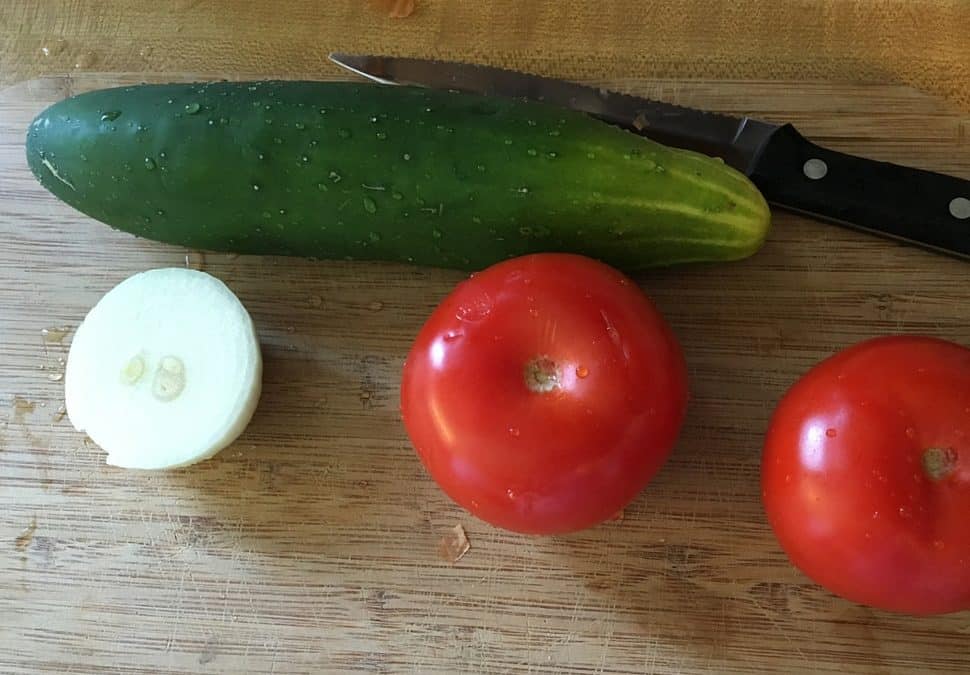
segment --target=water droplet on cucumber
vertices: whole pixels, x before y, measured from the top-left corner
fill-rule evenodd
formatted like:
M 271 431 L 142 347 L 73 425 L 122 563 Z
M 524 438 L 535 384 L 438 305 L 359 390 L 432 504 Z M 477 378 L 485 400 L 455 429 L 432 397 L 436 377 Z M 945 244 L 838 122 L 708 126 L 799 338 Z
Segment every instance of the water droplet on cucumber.
M 201 109 L 201 105 L 197 102 L 193 102 L 185 105 L 184 108 L 186 114 L 193 115 L 198 113 Z
M 534 157 L 538 154 L 537 150 L 533 148 L 529 148 L 528 150 L 527 148 L 527 154 L 530 156 Z
M 156 164 L 154 160 L 150 157 L 146 157 L 144 160 L 144 165 L 147 170 L 152 170 L 156 168 Z
M 379 233 L 375 232 L 369 232 L 368 236 L 369 240 L 373 243 L 377 243 L 381 241 L 381 236 Z
M 347 139 L 351 138 L 351 131 L 345 128 L 340 128 L 337 133 L 339 137 L 343 139 Z
M 122 115 L 121 111 L 117 110 L 104 112 L 100 117 L 100 121 L 104 122 L 113 121 L 117 119 Z
M 371 198 L 365 195 L 362 200 L 363 206 L 365 211 L 372 214 L 376 213 L 377 209 L 376 202 Z

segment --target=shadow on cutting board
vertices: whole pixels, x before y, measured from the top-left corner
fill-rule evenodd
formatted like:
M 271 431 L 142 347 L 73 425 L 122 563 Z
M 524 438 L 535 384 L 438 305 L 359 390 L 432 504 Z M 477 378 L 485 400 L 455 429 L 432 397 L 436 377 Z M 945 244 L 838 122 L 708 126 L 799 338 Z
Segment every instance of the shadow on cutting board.
M 398 377 L 411 342 L 430 310 L 462 275 L 441 270 L 414 270 L 405 266 L 314 262 L 272 258 L 272 268 L 230 272 L 227 280 L 253 315 L 262 344 L 264 359 L 263 393 L 251 424 L 237 442 L 211 460 L 164 476 L 165 485 L 193 502 L 200 517 L 191 520 L 195 540 L 228 539 L 253 550 L 278 556 L 344 555 L 362 557 L 387 549 L 389 538 L 408 539 L 423 526 L 424 474 L 399 421 Z M 274 285 L 268 293 L 263 283 Z

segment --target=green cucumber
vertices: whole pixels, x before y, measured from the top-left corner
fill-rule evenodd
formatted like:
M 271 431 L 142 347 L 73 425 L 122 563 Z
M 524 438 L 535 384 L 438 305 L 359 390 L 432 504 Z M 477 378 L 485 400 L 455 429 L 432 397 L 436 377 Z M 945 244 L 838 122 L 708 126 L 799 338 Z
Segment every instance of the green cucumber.
M 404 261 L 433 266 L 476 270 L 509 257 L 540 251 L 583 253 L 629 271 L 684 262 L 734 260 L 749 256 L 762 245 L 770 225 L 769 210 L 761 194 L 746 177 L 717 160 L 650 141 L 582 114 L 548 105 L 429 89 L 340 82 L 266 81 L 131 86 L 94 91 L 63 100 L 43 111 L 29 127 L 26 146 L 28 165 L 44 187 L 76 209 L 115 228 L 154 240 L 207 250 L 320 258 Z

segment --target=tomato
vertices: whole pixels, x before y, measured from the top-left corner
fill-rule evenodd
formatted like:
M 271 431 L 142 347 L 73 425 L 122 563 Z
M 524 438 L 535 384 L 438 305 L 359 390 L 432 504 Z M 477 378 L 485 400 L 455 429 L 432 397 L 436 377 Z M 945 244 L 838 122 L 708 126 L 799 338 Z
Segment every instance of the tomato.
M 461 283 L 435 310 L 416 338 L 403 370 L 401 393 L 403 420 L 414 446 L 428 472 L 451 498 L 480 518 L 502 528 L 526 533 L 553 534 L 579 530 L 613 517 L 641 491 L 665 461 L 677 439 L 686 409 L 687 377 L 682 351 L 660 312 L 635 284 L 613 268 L 585 257 L 565 254 L 536 254 L 499 263 Z
M 858 344 L 818 364 L 790 389 L 775 411 L 767 435 L 762 464 L 763 499 L 769 522 L 792 562 L 809 577 L 846 599 L 883 609 L 914 614 L 934 614 L 970 609 L 970 349 L 935 338 L 902 336 L 877 338 Z

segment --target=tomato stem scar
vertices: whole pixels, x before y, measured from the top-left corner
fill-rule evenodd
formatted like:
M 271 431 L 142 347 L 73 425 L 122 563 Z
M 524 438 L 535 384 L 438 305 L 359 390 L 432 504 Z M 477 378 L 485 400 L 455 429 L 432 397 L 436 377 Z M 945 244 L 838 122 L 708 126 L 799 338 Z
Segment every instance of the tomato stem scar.
M 922 461 L 924 470 L 931 479 L 937 481 L 942 480 L 952 473 L 956 469 L 958 457 L 956 451 L 952 448 L 927 448 L 923 454 Z
M 545 355 L 531 360 L 525 365 L 524 374 L 525 383 L 529 391 L 536 393 L 547 393 L 561 387 L 559 368 L 555 361 Z

